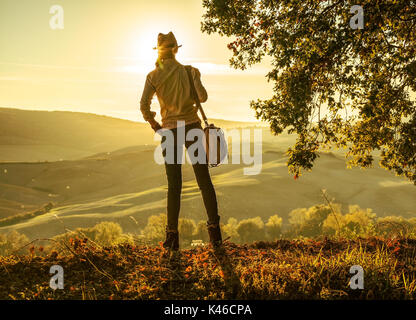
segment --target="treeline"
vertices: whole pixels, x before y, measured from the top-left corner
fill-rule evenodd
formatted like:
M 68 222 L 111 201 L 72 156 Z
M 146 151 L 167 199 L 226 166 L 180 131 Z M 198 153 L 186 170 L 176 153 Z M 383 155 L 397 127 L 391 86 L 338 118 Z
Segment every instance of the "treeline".
M 221 222 L 223 238 L 236 243 L 248 243 L 256 241 L 274 241 L 282 238 L 286 239 L 315 238 L 321 236 L 351 238 L 375 236 L 386 237 L 416 237 L 416 218 L 407 219 L 399 216 L 378 217 L 371 209 L 363 209 L 356 205 L 350 205 L 344 213 L 341 209 L 341 204 L 329 204 L 296 209 L 290 212 L 286 224 L 283 224 L 283 219 L 276 214 L 264 220 L 260 217 L 238 220 L 230 217 L 226 222 Z M 142 229 L 138 229 L 136 233 L 124 233 L 120 225 L 113 222 L 102 222 L 90 228 L 79 228 L 73 231 L 54 237 L 52 242 L 69 241 L 75 238 L 88 239 L 89 243 L 102 246 L 110 246 L 127 242 L 134 244 L 158 245 L 165 238 L 166 214 L 149 216 L 146 226 Z M 206 221 L 197 221 L 184 218 L 179 220 L 179 229 L 181 245 L 184 248 L 189 247 L 193 240 L 201 240 L 206 243 L 208 239 Z M 4 235 L 0 234 L 0 254 L 4 255 L 12 253 L 28 242 L 25 236 L 14 231 Z M 55 243 L 51 243 L 51 247 L 56 247 Z
M 283 237 L 292 238 L 300 237 L 313 238 L 320 236 L 338 236 L 346 238 L 367 237 L 371 236 L 392 237 L 416 237 L 416 218 L 404 218 L 400 216 L 395 216 L 379 217 L 370 209 L 363 209 L 356 205 L 350 205 L 346 211 L 342 212 L 340 204 L 331 204 L 327 205 L 319 205 L 308 208 L 296 209 L 289 214 L 289 226 Z
M 30 212 L 23 213 L 8 217 L 0 219 L 0 227 L 3 227 L 13 225 L 27 220 L 47 213 L 53 208 L 53 203 L 49 203 L 37 210 Z
M 315 238 L 321 236 L 336 236 L 350 238 L 375 236 L 386 237 L 416 237 L 416 218 L 407 219 L 399 216 L 378 217 L 371 209 L 363 209 L 356 205 L 350 205 L 344 213 L 341 209 L 341 204 L 328 204 L 296 209 L 289 213 L 287 224 L 283 226 L 283 219 L 276 214 L 264 220 L 260 217 L 238 220 L 230 217 L 222 226 L 223 238 L 227 238 L 236 243 L 245 243 L 257 241 L 273 241 L 279 239 Z M 180 237 L 185 244 L 190 242 L 194 239 L 202 239 L 205 243 L 208 239 L 205 221 L 196 222 L 191 219 L 179 219 L 179 226 Z M 163 239 L 166 222 L 166 215 L 163 214 L 149 217 L 147 225 L 141 232 L 143 239 L 155 243 Z

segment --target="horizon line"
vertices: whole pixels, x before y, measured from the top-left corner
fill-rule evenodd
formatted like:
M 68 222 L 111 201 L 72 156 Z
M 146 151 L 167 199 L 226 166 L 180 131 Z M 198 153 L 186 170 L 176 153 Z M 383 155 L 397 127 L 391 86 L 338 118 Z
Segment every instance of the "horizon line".
M 88 114 L 98 116 L 106 117 L 115 119 L 120 120 L 128 121 L 132 122 L 145 124 L 147 123 L 146 121 L 134 120 L 123 118 L 121 118 L 107 114 L 102 113 L 90 112 L 86 112 L 71 110 L 64 110 L 42 109 L 27 109 L 19 107 L 11 106 L 0 106 L 0 109 L 9 109 L 22 111 L 35 112 L 54 112 L 71 113 Z M 263 121 L 259 120 L 255 121 L 251 121 L 235 120 L 223 118 L 214 118 L 208 117 L 209 120 L 230 121 L 229 122 L 245 123 L 262 124 L 267 126 L 267 124 Z

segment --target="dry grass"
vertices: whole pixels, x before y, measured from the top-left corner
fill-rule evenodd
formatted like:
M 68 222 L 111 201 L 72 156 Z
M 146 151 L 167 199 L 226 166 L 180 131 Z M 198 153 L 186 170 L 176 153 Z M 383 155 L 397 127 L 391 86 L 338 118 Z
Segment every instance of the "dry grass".
M 46 253 L 32 246 L 27 255 L 0 257 L 0 299 L 7 299 L 412 299 L 416 298 L 416 240 L 406 239 L 386 240 L 378 238 L 352 240 L 280 240 L 276 242 L 259 242 L 249 245 L 237 245 L 226 242 L 224 254 L 214 254 L 210 248 L 204 247 L 180 251 L 178 255 L 170 257 L 162 247 L 135 246 L 124 244 L 116 247 L 104 248 L 91 245 L 85 240 L 73 239 L 59 252 Z M 64 268 L 65 289 L 53 291 L 49 286 L 49 268 L 57 263 Z M 352 290 L 349 286 L 351 265 L 361 265 L 365 271 L 364 290 Z

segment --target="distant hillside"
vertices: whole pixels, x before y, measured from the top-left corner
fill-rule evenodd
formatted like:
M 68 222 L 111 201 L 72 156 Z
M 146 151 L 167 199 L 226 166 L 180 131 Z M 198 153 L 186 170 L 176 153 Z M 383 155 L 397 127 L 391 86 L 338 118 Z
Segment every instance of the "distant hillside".
M 262 122 L 244 122 L 227 120 L 219 119 L 208 119 L 208 123 L 212 123 L 216 126 L 224 129 L 235 128 L 260 127 L 267 127 L 267 124 Z
M 10 160 L 0 162 L 0 219 L 38 210 L 51 201 L 54 208 L 47 213 L 8 226 L 0 227 L 0 233 L 15 230 L 24 233 L 30 238 L 54 236 L 61 233 L 67 228 L 88 227 L 102 221 L 114 221 L 120 223 L 124 230 L 132 232 L 145 225 L 149 216 L 166 212 L 166 179 L 164 167 L 155 163 L 153 133 L 145 124 L 90 114 L 63 112 L 26 111 L 10 109 L 0 109 L 1 126 L 0 131 L 0 160 Z M 227 164 L 211 170 L 219 201 L 220 214 L 224 222 L 231 217 L 242 219 L 258 216 L 265 218 L 277 214 L 286 220 L 290 211 L 297 208 L 305 208 L 322 203 L 321 189 L 327 189 L 329 195 L 342 205 L 356 204 L 364 208 L 371 208 L 378 216 L 395 215 L 411 217 L 416 215 L 416 189 L 412 184 L 375 165 L 374 169 L 362 170 L 356 168 L 348 170 L 340 153 L 321 154 L 312 171 L 295 180 L 287 171 L 285 152 L 288 146 L 293 143 L 294 137 L 284 134 L 274 137 L 268 128 L 263 128 L 262 172 L 258 175 L 248 176 L 243 174 L 243 168 L 252 165 L 240 164 Z M 191 218 L 197 221 L 206 219 L 205 209 L 190 164 L 183 167 L 183 183 L 181 217 Z M 212 120 L 216 124 L 224 128 L 253 126 L 255 124 L 220 120 Z
M 154 143 L 151 129 L 143 123 L 140 123 L 92 114 L 72 112 L 49 111 L 34 111 L 0 108 L 0 161 L 26 161 L 30 162 L 41 161 L 53 161 L 63 159 L 68 160 L 87 156 L 95 153 L 114 150 L 133 145 Z
M 50 212 L 10 226 L 0 228 L 0 234 L 14 229 L 25 234 L 30 238 L 49 237 L 62 233 L 65 228 L 90 227 L 101 221 L 116 221 L 128 232 L 134 232 L 146 225 L 148 216 L 166 212 L 166 179 L 164 168 L 154 162 L 154 146 L 126 148 L 115 152 L 105 153 L 74 161 L 63 161 L 43 163 L 0 163 L 0 218 L 38 209 L 48 202 L 54 202 L 54 207 Z M 219 201 L 220 214 L 225 223 L 231 217 L 242 219 L 259 216 L 265 219 L 272 215 L 277 214 L 287 220 L 289 212 L 293 209 L 312 206 L 323 202 L 320 190 L 326 188 L 330 196 L 343 205 L 357 204 L 364 208 L 372 208 L 379 217 L 389 215 L 416 216 L 416 190 L 413 185 L 378 167 L 367 170 L 354 169 L 347 170 L 343 159 L 333 154 L 322 154 L 312 172 L 306 174 L 296 181 L 288 173 L 285 163 L 287 159 L 279 149 L 279 145 L 264 143 L 263 170 L 259 175 L 249 176 L 243 175 L 244 164 L 228 164 L 211 170 Z M 183 166 L 183 176 L 184 182 L 182 196 L 181 217 L 191 218 L 197 221 L 207 219 L 201 196 L 191 166 L 188 164 Z
M 72 160 L 92 155 L 96 153 L 112 151 L 135 145 L 155 144 L 153 132 L 147 124 L 87 113 L 55 111 L 35 111 L 5 108 L 0 108 L 0 161 L 22 161 L 26 162 Z M 224 128 L 254 126 L 249 122 L 238 122 L 216 119 L 211 121 Z

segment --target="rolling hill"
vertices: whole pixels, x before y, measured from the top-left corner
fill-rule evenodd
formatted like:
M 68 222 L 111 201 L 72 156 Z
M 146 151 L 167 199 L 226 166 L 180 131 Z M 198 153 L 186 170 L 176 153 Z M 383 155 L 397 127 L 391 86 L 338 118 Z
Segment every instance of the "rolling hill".
M 0 227 L 1 233 L 14 229 L 26 234 L 29 238 L 50 237 L 69 229 L 92 226 L 101 221 L 114 221 L 119 223 L 126 232 L 133 232 L 146 225 L 148 216 L 165 212 L 166 200 L 166 179 L 163 167 L 155 163 L 153 137 L 150 129 L 139 123 L 86 114 L 46 113 L 50 118 L 49 128 L 24 128 L 20 136 L 27 143 L 31 132 L 35 142 L 50 143 L 43 151 L 45 155 L 49 155 L 47 150 L 57 143 L 65 152 L 59 156 L 67 156 L 67 160 L 38 162 L 20 161 L 1 161 L 0 166 L 0 219 L 39 208 L 50 201 L 55 204 L 50 212 L 10 226 Z M 284 152 L 293 138 L 286 135 L 272 137 L 267 129 L 263 129 L 263 165 L 260 175 L 249 176 L 242 174 L 246 164 L 228 164 L 211 170 L 219 201 L 220 214 L 225 223 L 231 216 L 240 219 L 258 216 L 266 218 L 276 213 L 286 220 L 290 211 L 300 207 L 307 207 L 324 202 L 319 191 L 323 188 L 342 205 L 357 204 L 364 208 L 372 208 L 378 216 L 397 215 L 407 217 L 416 216 L 416 188 L 403 179 L 395 176 L 376 165 L 372 170 L 346 169 L 344 160 L 339 153 L 322 153 L 312 172 L 306 174 L 296 181 L 288 174 Z M 187 164 L 183 168 L 184 183 L 183 187 L 181 217 L 206 220 L 205 212 L 191 166 Z M 12 144 L 13 140 L 8 140 L 7 136 L 17 135 L 18 129 L 7 122 L 8 134 L 3 127 L 0 140 L 19 150 L 28 150 L 26 156 L 30 155 L 31 149 L 42 144 Z M 21 111 L 10 111 L 15 125 L 30 123 L 30 111 L 21 120 L 17 119 Z M 216 122 L 224 127 L 245 127 L 251 124 L 227 122 Z M 77 123 L 76 134 L 68 136 L 69 123 Z M 83 155 L 76 159 L 68 150 L 77 149 Z M 41 116 L 34 111 L 33 119 Z M 81 141 L 82 148 L 77 146 L 76 141 Z M 2 153 L 0 159 L 7 160 Z M 97 144 L 101 138 L 104 144 Z
M 14 109 L 0 108 L 0 161 L 23 161 L 27 162 L 67 160 L 75 159 L 101 152 L 110 151 L 128 146 L 153 142 L 153 135 L 151 129 L 143 123 L 139 123 L 92 114 L 56 111 L 33 111 Z
M 155 144 L 153 132 L 148 124 L 113 118 L 94 114 L 74 112 L 52 111 L 36 111 L 4 108 L 0 108 L 0 161 L 15 161 L 26 162 L 72 160 L 92 155 L 97 153 L 111 151 L 137 145 Z M 224 128 L 254 126 L 249 122 L 237 122 L 212 119 L 216 124 Z

